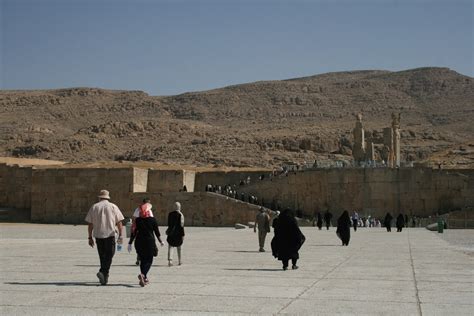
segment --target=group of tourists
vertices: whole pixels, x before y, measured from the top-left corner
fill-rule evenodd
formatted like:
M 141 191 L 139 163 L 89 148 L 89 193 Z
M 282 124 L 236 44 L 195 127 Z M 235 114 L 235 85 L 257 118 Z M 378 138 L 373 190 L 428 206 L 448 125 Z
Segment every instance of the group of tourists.
M 213 185 L 209 184 L 205 186 L 205 192 L 211 192 L 216 193 L 230 197 L 235 199 L 239 199 L 244 202 L 247 202 L 251 204 L 259 205 L 261 204 L 258 198 L 254 195 L 242 192 L 240 194 L 237 190 L 237 188 L 234 184 L 233 186 L 229 185 L 219 186 L 221 185 Z M 240 184 L 243 185 L 245 184 Z
M 402 232 L 403 227 L 407 227 L 408 223 L 408 216 L 400 213 L 397 217 L 396 220 L 395 224 L 397 228 L 397 232 Z M 391 232 L 391 229 L 393 217 L 388 211 L 384 219 L 384 225 L 386 228 L 387 232 Z
M 110 267 L 117 245 L 120 250 L 123 242 L 122 232 L 124 216 L 116 205 L 110 202 L 110 193 L 106 190 L 100 190 L 99 201 L 91 207 L 85 219 L 88 224 L 88 242 L 91 247 L 97 246 L 100 262 L 100 269 L 97 276 L 101 285 L 107 285 Z M 254 233 L 258 230 L 259 252 L 265 252 L 264 248 L 266 236 L 270 231 L 270 226 L 274 228 L 274 235 L 271 241 L 272 255 L 283 263 L 283 270 L 288 270 L 290 259 L 292 264 L 292 269 L 298 269 L 297 262 L 299 258 L 299 251 L 306 239 L 300 229 L 292 209 L 286 208 L 282 213 L 261 207 L 255 219 Z M 143 287 L 149 283 L 148 274 L 153 263 L 153 259 L 158 255 L 158 248 L 156 244 L 155 236 L 161 246 L 164 246 L 156 219 L 153 213 L 153 207 L 149 198 L 145 198 L 142 202 L 134 211 L 132 218 L 131 234 L 127 248 L 130 253 L 134 243 L 137 256 L 136 264 L 140 266 L 140 273 L 138 277 L 139 285 Z M 177 251 L 178 265 L 182 265 L 182 255 L 181 248 L 185 234 L 184 229 L 184 216 L 179 202 L 175 202 L 173 210 L 169 212 L 166 232 L 168 247 L 168 266 L 173 266 L 173 257 L 174 247 Z M 360 216 L 355 210 L 351 217 L 348 211 L 344 210 L 337 220 L 336 234 L 341 241 L 343 246 L 349 246 L 351 227 L 356 231 L 360 224 Z M 333 214 L 327 209 L 323 214 L 317 213 L 315 221 L 320 231 L 324 222 L 327 230 L 329 230 Z M 401 232 L 408 220 L 406 216 L 399 214 L 396 220 L 397 231 Z M 387 213 L 384 220 L 384 225 L 389 233 L 393 218 L 391 214 Z
M 273 218 L 272 220 L 269 214 L 270 211 L 262 207 L 261 206 L 255 220 L 254 233 L 258 230 L 259 252 L 265 252 L 264 246 L 267 233 L 270 233 L 270 221 L 272 221 L 272 225 L 274 232 L 274 236 L 271 241 L 271 245 L 272 255 L 279 260 L 282 261 L 283 266 L 283 270 L 287 270 L 291 259 L 291 261 L 293 270 L 298 269 L 297 262 L 299 258 L 299 250 L 303 244 L 306 238 L 301 231 L 298 225 L 294 214 L 290 209 L 286 209 L 282 212 L 277 211 L 273 212 Z
M 123 228 L 122 221 L 124 217 L 119 208 L 114 204 L 110 202 L 110 193 L 106 190 L 101 190 L 99 196 L 99 202 L 94 204 L 90 209 L 85 219 L 88 224 L 88 243 L 92 248 L 96 243 L 100 261 L 100 269 L 97 276 L 101 285 L 108 284 L 109 272 L 117 244 L 120 250 L 123 242 L 122 232 Z M 142 202 L 135 210 L 132 217 L 131 235 L 128 244 L 128 252 L 131 252 L 133 243 L 137 254 L 137 263 L 140 267 L 140 273 L 138 276 L 139 284 L 143 287 L 149 283 L 148 273 L 153 263 L 153 258 L 158 255 L 158 248 L 155 241 L 155 235 L 161 246 L 164 246 L 159 229 L 158 224 L 153 214 L 153 207 L 149 198 L 145 198 Z M 181 204 L 175 201 L 174 208 L 168 215 L 168 226 L 166 231 L 168 247 L 168 265 L 173 266 L 173 252 L 175 247 L 177 249 L 178 259 L 178 265 L 182 265 L 181 254 L 181 248 L 185 234 L 184 231 L 184 217 L 181 211 Z

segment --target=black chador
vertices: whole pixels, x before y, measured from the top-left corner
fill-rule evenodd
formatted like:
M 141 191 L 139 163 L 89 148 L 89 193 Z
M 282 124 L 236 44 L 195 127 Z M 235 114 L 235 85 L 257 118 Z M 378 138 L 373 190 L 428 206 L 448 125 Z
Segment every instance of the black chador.
M 324 215 L 324 219 L 326 226 L 327 230 L 329 230 L 330 224 L 331 226 L 332 213 L 329 212 L 329 210 L 327 210 Z
M 393 218 L 391 214 L 389 213 L 387 213 L 384 220 L 384 226 L 386 227 L 387 231 L 387 232 L 391 232 L 391 222 Z
M 291 210 L 286 208 L 278 217 L 277 221 L 274 220 L 274 231 L 275 235 L 271 243 L 272 247 L 272 252 L 275 257 L 282 261 L 284 270 L 287 270 L 289 260 L 292 259 L 292 269 L 297 269 L 298 267 L 296 264 L 300 254 L 298 252 L 305 240 L 305 237 L 302 233 Z
M 398 232 L 402 232 L 402 229 L 405 225 L 405 219 L 403 215 L 401 214 L 399 214 L 396 221 L 397 231 Z
M 350 239 L 351 220 L 349 216 L 348 211 L 344 211 L 338 219 L 337 222 L 337 228 L 336 232 L 338 237 L 341 239 L 343 247 L 344 246 L 348 246 Z

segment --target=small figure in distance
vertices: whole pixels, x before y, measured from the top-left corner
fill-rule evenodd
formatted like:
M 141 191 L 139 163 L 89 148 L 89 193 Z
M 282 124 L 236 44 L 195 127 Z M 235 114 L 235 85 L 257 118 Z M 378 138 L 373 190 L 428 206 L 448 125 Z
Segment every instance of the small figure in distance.
M 348 246 L 350 240 L 350 236 L 351 220 L 350 218 L 347 210 L 345 210 L 338 219 L 337 222 L 337 228 L 336 232 L 337 236 L 341 239 L 342 242 L 342 246 Z
M 181 247 L 183 243 L 183 239 L 185 235 L 184 230 L 184 216 L 181 211 L 181 205 L 179 202 L 175 202 L 174 206 L 174 210 L 168 214 L 168 227 L 166 231 L 168 246 L 168 266 L 172 266 L 173 249 L 176 247 L 178 256 L 178 265 L 182 265 L 181 254 Z
M 405 225 L 405 220 L 404 216 L 400 213 L 397 217 L 396 224 L 397 228 L 397 232 L 402 232 L 402 229 Z
M 359 221 L 359 215 L 355 210 L 352 216 L 352 220 L 354 231 L 357 231 L 357 229 Z
M 264 246 L 267 233 L 270 232 L 270 217 L 267 213 L 264 207 L 260 207 L 259 211 L 256 216 L 254 230 L 255 234 L 256 233 L 258 228 L 259 251 L 260 252 L 265 252 Z
M 317 226 L 320 231 L 322 228 L 323 222 L 321 212 L 318 212 L 317 215 Z
M 384 226 L 386 227 L 387 231 L 387 232 L 391 232 L 391 222 L 393 218 L 391 214 L 389 213 L 391 212 L 388 212 L 385 217 L 384 220 Z
M 333 216 L 331 212 L 328 211 L 330 210 L 326 210 L 326 212 L 324 214 L 324 219 L 326 226 L 327 230 L 329 230 L 329 228 L 331 225 L 331 220 Z
M 110 195 L 108 190 L 101 190 L 98 197 L 100 202 L 94 204 L 89 210 L 85 220 L 88 224 L 88 242 L 91 247 L 94 247 L 94 236 L 100 260 L 100 269 L 97 276 L 101 285 L 106 285 L 108 282 L 110 268 L 115 251 L 116 244 L 115 239 L 115 225 L 118 229 L 118 236 L 117 243 L 122 244 L 122 221 L 124 218 L 119 208 L 114 204 L 110 202 Z
M 143 287 L 149 283 L 148 274 L 153 262 L 153 257 L 158 255 L 158 249 L 155 242 L 155 234 L 162 247 L 163 243 L 160 237 L 160 233 L 156 219 L 152 216 L 150 211 L 145 207 L 141 207 L 139 217 L 135 219 L 136 225 L 135 231 L 131 236 L 128 247 L 128 251 L 131 251 L 133 241 L 135 240 L 135 248 L 140 258 L 140 273 L 138 276 L 140 286 Z

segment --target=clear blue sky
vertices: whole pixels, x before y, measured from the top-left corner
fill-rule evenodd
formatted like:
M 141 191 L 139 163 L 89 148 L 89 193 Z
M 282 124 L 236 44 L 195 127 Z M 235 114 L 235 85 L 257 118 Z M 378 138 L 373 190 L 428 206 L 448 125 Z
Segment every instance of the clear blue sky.
M 400 70 L 428 66 L 448 67 L 466 75 L 473 76 L 473 1 L 387 0 L 280 1 L 260 0 L 177 0 L 173 1 L 129 0 L 0 0 L 0 75 L 0 89 L 42 89 L 83 86 L 114 89 L 143 90 L 152 95 L 167 95 L 215 88 L 233 84 L 264 80 L 285 79 L 335 71 L 366 69 Z

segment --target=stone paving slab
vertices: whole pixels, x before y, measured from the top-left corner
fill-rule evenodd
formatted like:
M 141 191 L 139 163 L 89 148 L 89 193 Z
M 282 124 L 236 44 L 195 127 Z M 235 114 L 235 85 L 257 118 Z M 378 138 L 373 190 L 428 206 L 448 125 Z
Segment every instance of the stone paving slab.
M 255 314 L 272 315 L 281 314 L 316 315 L 341 314 L 384 315 L 472 315 L 474 311 L 474 277 L 473 252 L 465 247 L 461 249 L 452 242 L 456 240 L 455 232 L 450 232 L 449 243 L 435 233 L 423 229 L 409 228 L 400 233 L 394 232 L 388 233 L 379 228 L 361 229 L 353 233 L 349 247 L 342 247 L 333 229 L 320 231 L 312 227 L 301 228 L 308 239 L 301 250 L 298 270 L 282 271 L 280 262 L 275 260 L 269 251 L 258 253 L 257 234 L 248 229 L 187 227 L 183 251 L 183 266 L 167 267 L 166 247 L 161 248 L 149 275 L 151 284 L 142 289 L 138 284 L 137 275 L 140 269 L 134 264 L 136 255 L 122 251 L 115 255 L 108 286 L 100 286 L 95 275 L 98 270 L 98 258 L 96 250 L 87 246 L 87 226 L 20 224 L 0 224 L 0 315 L 222 315 L 227 314 L 244 315 Z M 462 243 L 470 238 L 469 231 L 462 231 Z M 267 238 L 268 251 L 272 232 Z

